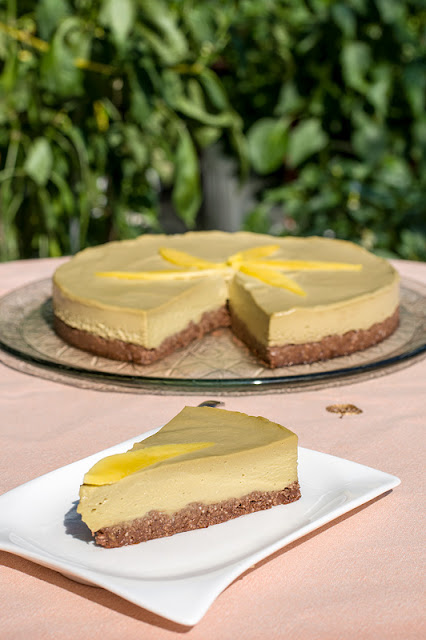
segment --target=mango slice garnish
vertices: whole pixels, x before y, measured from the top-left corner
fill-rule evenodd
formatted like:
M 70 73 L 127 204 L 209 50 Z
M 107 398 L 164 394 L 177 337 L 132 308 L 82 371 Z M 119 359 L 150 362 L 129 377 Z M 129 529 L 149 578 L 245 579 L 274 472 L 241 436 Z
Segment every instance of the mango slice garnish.
M 180 268 L 171 270 L 166 270 L 131 272 L 120 271 L 96 272 L 97 276 L 131 280 L 164 280 L 189 279 L 221 273 L 225 275 L 240 271 L 271 286 L 285 289 L 299 296 L 305 296 L 306 292 L 292 279 L 280 272 L 284 271 L 360 271 L 363 265 L 346 263 L 317 261 L 266 259 L 280 249 L 278 245 L 264 245 L 255 247 L 232 254 L 225 262 L 212 262 L 175 249 L 160 248 L 159 253 L 164 260 Z
M 265 246 L 260 246 L 238 252 L 230 256 L 227 261 L 227 264 L 234 266 L 246 261 L 260 260 L 262 258 L 267 257 L 274 253 L 279 249 L 279 245 L 263 245 Z
M 246 262 L 240 265 L 239 271 L 240 271 L 261 281 L 272 286 L 282 288 L 290 291 L 300 296 L 306 296 L 306 292 L 293 280 L 273 268 L 263 266 L 259 266 Z
M 96 276 L 126 280 L 134 280 L 151 281 L 155 280 L 162 281 L 182 279 L 194 279 L 209 275 L 217 275 L 218 271 L 217 269 L 199 269 L 194 271 L 178 270 L 173 270 L 163 271 L 159 270 L 153 271 L 133 271 L 129 272 L 123 271 L 97 272 L 95 274 Z
M 160 248 L 159 253 L 163 258 L 169 262 L 178 266 L 199 269 L 221 269 L 226 266 L 226 263 L 215 263 L 196 257 L 184 252 L 172 249 Z
M 159 445 L 128 451 L 124 453 L 111 455 L 104 458 L 99 461 L 85 474 L 83 482 L 88 485 L 94 485 L 98 486 L 112 484 L 132 474 L 156 463 L 202 449 L 213 445 L 215 442 L 196 442 L 192 443 Z
M 254 259 L 252 262 L 257 266 L 274 267 L 272 268 L 294 271 L 292 270 L 303 271 L 309 270 L 332 271 L 359 271 L 363 268 L 361 264 L 340 263 L 335 262 L 315 261 L 293 260 L 274 260 L 274 259 L 266 261 Z

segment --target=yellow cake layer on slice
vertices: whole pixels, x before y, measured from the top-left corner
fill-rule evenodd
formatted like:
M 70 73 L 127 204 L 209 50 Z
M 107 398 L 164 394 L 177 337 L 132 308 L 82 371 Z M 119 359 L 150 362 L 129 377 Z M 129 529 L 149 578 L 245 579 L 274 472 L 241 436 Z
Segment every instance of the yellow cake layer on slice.
M 105 458 L 86 473 L 80 492 L 78 511 L 100 544 L 107 546 L 119 546 L 222 522 L 242 514 L 295 500 L 300 497 L 297 469 L 297 436 L 283 426 L 265 419 L 227 410 L 188 406 L 155 434 L 135 445 L 129 452 Z

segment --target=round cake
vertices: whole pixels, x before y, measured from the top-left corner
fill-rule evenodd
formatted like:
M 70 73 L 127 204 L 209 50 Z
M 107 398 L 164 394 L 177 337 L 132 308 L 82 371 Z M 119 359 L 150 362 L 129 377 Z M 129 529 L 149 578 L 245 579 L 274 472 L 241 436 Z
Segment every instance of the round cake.
M 247 232 L 227 233 L 216 230 L 172 235 L 143 235 L 136 239 L 109 243 L 81 251 L 57 269 L 53 278 L 54 327 L 59 336 L 72 345 L 98 355 L 119 360 L 149 365 L 217 328 L 229 326 L 235 335 L 245 343 L 256 357 L 271 367 L 314 362 L 363 350 L 388 337 L 398 327 L 399 281 L 397 272 L 387 261 L 350 242 L 318 237 L 275 237 Z

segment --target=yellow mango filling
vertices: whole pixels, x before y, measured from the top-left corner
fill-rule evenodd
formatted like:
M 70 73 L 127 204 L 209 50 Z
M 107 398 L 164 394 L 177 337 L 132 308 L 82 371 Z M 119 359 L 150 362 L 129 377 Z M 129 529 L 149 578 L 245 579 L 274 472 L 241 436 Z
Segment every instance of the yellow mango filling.
M 305 296 L 306 292 L 291 278 L 281 273 L 282 270 L 293 271 L 322 270 L 343 271 L 360 271 L 363 265 L 332 262 L 295 260 L 263 260 L 279 250 L 279 245 L 264 245 L 245 250 L 232 255 L 225 262 L 217 263 L 202 259 L 182 251 L 165 248 L 159 248 L 160 255 L 168 262 L 182 268 L 182 270 L 162 271 L 126 272 L 119 271 L 105 272 L 97 272 L 96 276 L 133 280 L 154 280 L 185 279 L 208 275 L 219 272 L 225 273 L 235 271 L 240 271 L 269 285 L 285 289 L 299 296 Z
M 104 458 L 97 462 L 84 476 L 84 484 L 97 486 L 113 484 L 123 478 L 154 464 L 171 458 L 181 456 L 211 446 L 216 443 L 210 442 L 195 442 L 191 443 L 160 445 L 133 450 L 128 451 L 124 453 L 111 455 Z

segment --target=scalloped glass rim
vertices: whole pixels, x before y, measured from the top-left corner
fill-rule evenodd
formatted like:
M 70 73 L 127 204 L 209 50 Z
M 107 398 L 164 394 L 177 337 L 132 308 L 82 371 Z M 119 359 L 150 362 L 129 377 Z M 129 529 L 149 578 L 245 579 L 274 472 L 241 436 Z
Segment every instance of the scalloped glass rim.
M 274 375 L 261 375 L 221 378 L 186 377 L 131 374 L 92 369 L 88 366 L 80 366 L 52 360 L 42 354 L 31 353 L 32 347 L 26 343 L 21 329 L 27 317 L 26 299 L 34 304 L 32 308 L 39 311 L 50 300 L 45 290 L 50 286 L 51 278 L 37 281 L 16 289 L 0 298 L 0 347 L 6 352 L 33 365 L 74 376 L 84 377 L 89 380 L 122 385 L 132 388 L 142 387 L 153 388 L 161 386 L 162 388 L 199 390 L 212 389 L 245 390 L 253 392 L 255 388 L 309 383 L 351 376 L 388 367 L 407 360 L 426 352 L 426 331 L 423 324 L 426 319 L 426 287 L 420 283 L 403 278 L 401 282 L 401 325 L 410 324 L 407 335 L 398 346 L 386 354 L 379 353 L 383 346 L 391 344 L 392 336 L 376 346 L 356 354 L 327 361 L 328 366 L 337 366 L 328 370 L 316 370 L 322 363 L 301 366 L 310 370 L 306 373 L 296 373 L 300 367 L 289 367 L 279 370 L 267 370 L 278 372 Z M 7 316 L 14 312 L 14 329 L 20 339 L 14 341 L 8 334 L 10 320 Z M 45 318 L 45 333 L 54 331 Z M 81 352 L 87 359 L 88 363 L 94 359 L 92 355 Z M 357 364 L 350 363 L 354 356 L 362 360 Z M 392 335 L 398 335 L 401 327 Z M 117 362 L 117 367 L 124 364 Z

